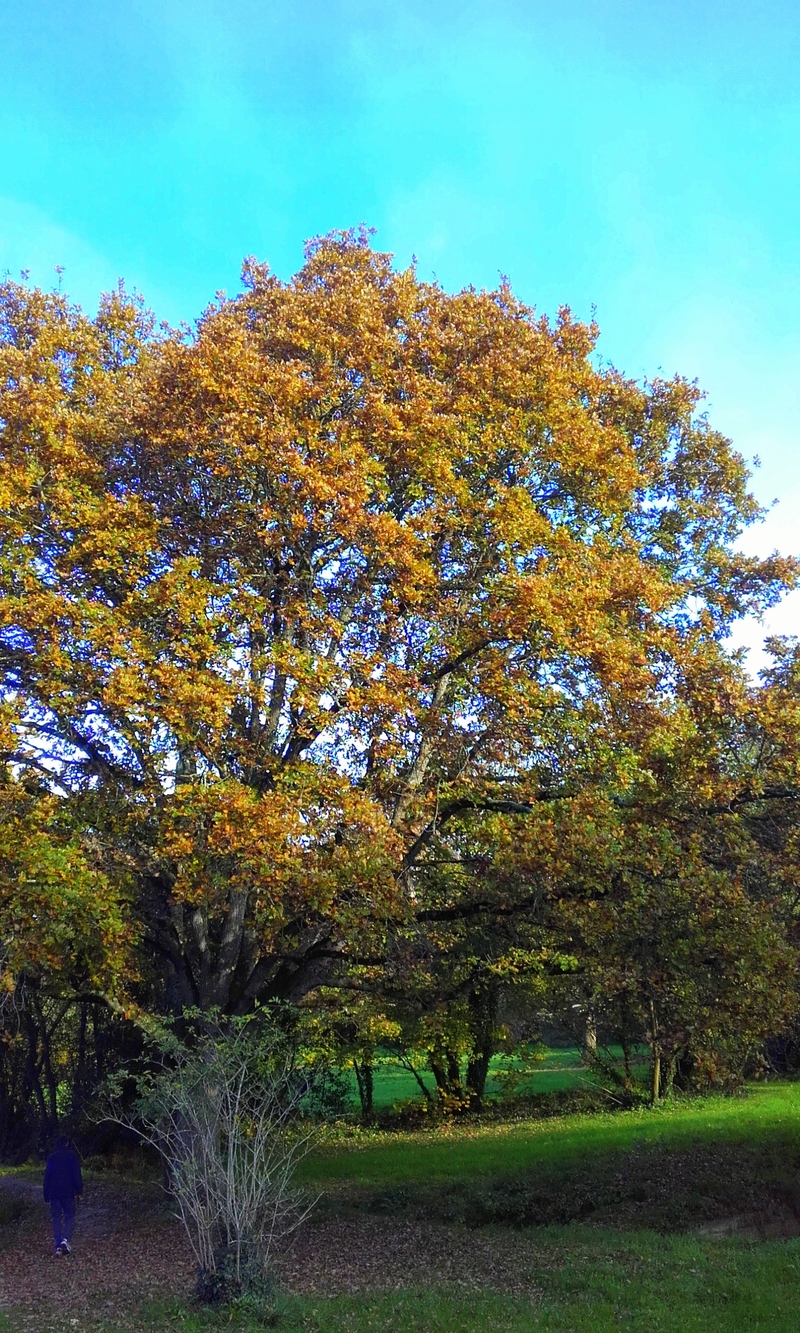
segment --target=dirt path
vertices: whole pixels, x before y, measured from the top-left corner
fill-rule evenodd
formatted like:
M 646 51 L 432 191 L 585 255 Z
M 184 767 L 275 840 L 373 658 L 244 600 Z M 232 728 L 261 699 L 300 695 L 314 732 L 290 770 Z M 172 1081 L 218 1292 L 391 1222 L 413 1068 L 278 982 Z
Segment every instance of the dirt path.
M 85 1328 L 91 1316 L 120 1317 L 130 1306 L 167 1291 L 182 1295 L 190 1290 L 193 1273 L 188 1247 L 174 1221 L 168 1215 L 161 1192 L 150 1188 L 89 1181 L 77 1215 L 73 1255 L 61 1257 L 54 1256 L 49 1212 L 42 1198 L 40 1184 L 21 1178 L 7 1177 L 0 1182 L 0 1195 L 17 1203 L 23 1210 L 20 1220 L 3 1226 L 0 1254 L 0 1309 L 17 1308 L 22 1326 L 44 1331 L 53 1320 L 63 1330 L 74 1318 Z

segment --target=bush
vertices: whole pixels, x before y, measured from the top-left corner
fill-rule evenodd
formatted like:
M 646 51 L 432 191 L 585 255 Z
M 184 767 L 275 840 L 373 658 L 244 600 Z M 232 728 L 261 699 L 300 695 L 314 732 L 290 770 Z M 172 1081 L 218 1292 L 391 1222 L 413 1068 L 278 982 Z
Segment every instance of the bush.
M 265 1307 L 272 1303 L 274 1286 L 269 1259 L 276 1243 L 296 1227 L 309 1210 L 293 1186 L 295 1167 L 310 1145 L 312 1132 L 300 1126 L 298 1112 L 314 1081 L 310 1073 L 298 1067 L 296 1052 L 281 1034 L 266 1029 L 260 1020 L 250 1020 L 203 1033 L 191 1048 L 171 1038 L 161 1041 L 161 1067 L 138 1078 L 139 1094 L 132 1117 L 118 1117 L 136 1127 L 142 1139 L 158 1148 L 164 1160 L 177 1213 L 185 1228 L 197 1264 L 197 1295 L 203 1303 L 218 1304 L 247 1299 Z

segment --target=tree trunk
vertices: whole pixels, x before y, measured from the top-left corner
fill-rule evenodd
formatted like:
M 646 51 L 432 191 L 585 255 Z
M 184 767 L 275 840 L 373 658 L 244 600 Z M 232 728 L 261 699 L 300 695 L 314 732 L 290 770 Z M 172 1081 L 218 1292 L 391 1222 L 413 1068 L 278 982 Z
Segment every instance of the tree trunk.
M 450 1094 L 455 1097 L 460 1098 L 463 1092 L 461 1081 L 461 1074 L 460 1063 L 458 1057 L 454 1051 L 448 1050 L 446 1054 L 447 1064 L 448 1081 Z
M 471 1110 L 480 1111 L 482 1107 L 482 1102 L 491 1056 L 491 1051 L 484 1051 L 472 1057 L 468 1062 L 466 1080 Z
M 651 1104 L 656 1104 L 660 1101 L 661 1089 L 661 1049 L 658 1034 L 658 1028 L 654 1002 L 650 1000 L 652 1065 L 651 1070 Z
M 466 1081 L 471 1110 L 480 1111 L 491 1059 L 496 1050 L 497 1018 L 499 992 L 497 986 L 488 986 L 470 993 L 469 1000 L 470 1025 L 472 1033 L 472 1052 L 468 1063 Z
M 662 1095 L 664 1099 L 669 1099 L 672 1093 L 678 1062 L 678 1054 L 676 1053 L 669 1058 L 662 1082 Z
M 596 1017 L 593 1009 L 589 1006 L 584 1013 L 584 1030 L 582 1046 L 582 1063 L 589 1067 L 593 1066 L 597 1056 L 597 1040 Z
M 651 1103 L 656 1104 L 660 1100 L 661 1084 L 661 1057 L 660 1050 L 656 1042 L 652 1048 L 651 1092 Z
M 42 1014 L 40 1018 L 41 1030 L 41 1067 L 47 1092 L 50 1124 L 55 1128 L 58 1122 L 57 1082 L 53 1068 L 51 1056 L 50 1035 L 47 1029 L 46 1017 Z
M 366 1122 L 370 1121 L 374 1116 L 373 1097 L 373 1067 L 370 1061 L 366 1059 L 360 1062 L 354 1059 L 353 1066 L 357 1081 L 362 1114 L 362 1119 Z
M 89 1071 L 88 1037 L 88 1005 L 82 1001 L 79 1005 L 78 1036 L 71 1100 L 71 1114 L 73 1122 L 81 1116 L 88 1105 L 91 1093 L 92 1081 Z
M 25 1078 L 25 1091 L 33 1095 L 39 1110 L 40 1123 L 39 1128 L 39 1136 L 41 1143 L 46 1143 L 52 1133 L 53 1127 L 49 1121 L 47 1106 L 40 1076 L 38 1053 L 39 1037 L 34 1019 L 29 1010 L 25 1014 L 27 1037 L 27 1044 Z
M 626 1092 L 630 1092 L 633 1084 L 631 1046 L 626 1032 L 623 1031 L 620 1035 L 620 1043 L 623 1055 L 624 1079 L 623 1087 Z
M 444 1065 L 435 1052 L 429 1052 L 429 1065 L 435 1081 L 440 1100 L 444 1100 L 447 1096 L 448 1092 L 448 1081 Z
M 438 1047 L 429 1052 L 429 1066 L 435 1079 L 440 1100 L 445 1101 L 454 1099 L 459 1101 L 463 1099 L 463 1089 L 461 1081 L 461 1073 L 458 1057 L 452 1049 Z
M 433 1095 L 416 1068 L 411 1058 L 406 1055 L 400 1054 L 396 1057 L 401 1067 L 411 1073 L 418 1085 L 428 1103 L 433 1103 Z

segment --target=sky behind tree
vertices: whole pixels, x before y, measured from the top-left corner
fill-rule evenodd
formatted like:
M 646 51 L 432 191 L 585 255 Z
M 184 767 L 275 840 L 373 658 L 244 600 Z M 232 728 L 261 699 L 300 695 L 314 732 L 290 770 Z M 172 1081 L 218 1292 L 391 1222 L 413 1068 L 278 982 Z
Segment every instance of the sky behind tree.
M 286 278 L 299 266 L 306 237 L 364 222 L 377 229 L 376 244 L 453 290 L 469 283 L 492 287 L 503 272 L 523 299 L 550 314 L 565 302 L 583 318 L 598 313 L 601 356 L 632 376 L 683 373 L 706 389 L 711 419 L 748 457 L 761 456 L 753 487 L 763 503 L 781 502 L 745 540 L 748 550 L 800 552 L 800 326 L 800 7 L 787 0 L 574 0 L 560 5 L 540 0 L 402 0 L 381 4 L 352 0 L 72 0 L 0 0 L 0 267 L 52 286 L 58 264 L 68 293 L 89 308 L 120 277 L 139 289 L 161 318 L 193 320 L 216 290 L 236 291 L 242 256 L 253 253 Z M 797 631 L 800 593 L 771 615 L 768 629 Z M 749 627 L 742 640 L 755 643 L 765 631 Z

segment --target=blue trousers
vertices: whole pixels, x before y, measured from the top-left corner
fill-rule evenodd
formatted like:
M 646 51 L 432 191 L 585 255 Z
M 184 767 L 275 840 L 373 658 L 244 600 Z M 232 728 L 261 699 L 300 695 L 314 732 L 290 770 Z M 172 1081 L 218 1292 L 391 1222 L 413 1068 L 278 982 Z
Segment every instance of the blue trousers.
M 64 1198 L 50 1200 L 50 1209 L 53 1231 L 54 1243 L 58 1247 L 64 1239 L 71 1243 L 72 1238 L 76 1211 L 75 1195 Z

